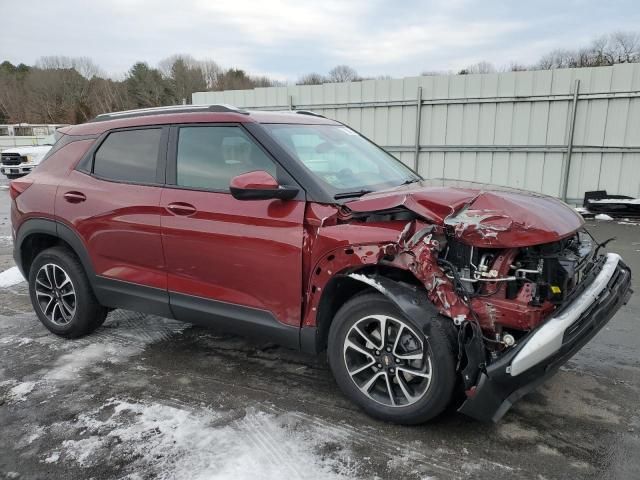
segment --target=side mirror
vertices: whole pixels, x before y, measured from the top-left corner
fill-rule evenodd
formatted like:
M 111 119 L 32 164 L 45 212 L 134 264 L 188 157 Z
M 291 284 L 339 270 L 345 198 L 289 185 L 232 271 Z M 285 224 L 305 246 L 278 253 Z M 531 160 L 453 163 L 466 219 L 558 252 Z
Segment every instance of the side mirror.
M 297 187 L 280 186 L 276 180 L 266 171 L 253 171 L 236 176 L 230 180 L 230 191 L 233 197 L 238 200 L 255 200 L 278 199 L 286 200 L 294 198 L 299 191 Z

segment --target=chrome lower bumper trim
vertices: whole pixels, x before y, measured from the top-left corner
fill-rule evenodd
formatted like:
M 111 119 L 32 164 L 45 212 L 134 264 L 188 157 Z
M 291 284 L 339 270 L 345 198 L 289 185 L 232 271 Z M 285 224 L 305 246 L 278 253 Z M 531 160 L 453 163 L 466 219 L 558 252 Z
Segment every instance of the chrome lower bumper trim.
M 534 366 L 552 355 L 561 348 L 565 331 L 570 326 L 595 302 L 602 291 L 606 288 L 616 269 L 621 258 L 618 254 L 608 253 L 605 263 L 594 281 L 566 308 L 560 314 L 549 319 L 539 328 L 516 355 L 510 366 L 510 375 L 516 376 Z

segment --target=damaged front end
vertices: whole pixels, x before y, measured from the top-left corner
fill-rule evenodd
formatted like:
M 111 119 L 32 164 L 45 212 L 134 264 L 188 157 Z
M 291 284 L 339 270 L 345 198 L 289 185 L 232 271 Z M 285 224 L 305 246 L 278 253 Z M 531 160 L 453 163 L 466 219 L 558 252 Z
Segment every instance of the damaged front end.
M 436 261 L 449 283 L 445 283 L 440 274 L 432 273 L 425 279 L 429 297 L 439 308 L 441 313 L 453 319 L 460 329 L 461 372 L 467 398 L 459 411 L 481 420 L 498 421 L 515 401 L 543 381 L 599 331 L 602 327 L 629 298 L 631 274 L 628 268 L 617 254 L 601 255 L 592 238 L 583 230 L 571 236 L 553 243 L 517 248 L 480 248 L 466 245 L 450 237 L 445 247 L 441 247 Z
M 380 264 L 392 264 L 409 270 L 424 285 L 430 305 L 440 314 L 451 318 L 458 330 L 458 365 L 467 399 L 459 411 L 477 419 L 497 421 L 504 415 L 513 402 L 538 385 L 597 333 L 630 296 L 630 271 L 617 254 L 599 255 L 599 248 L 588 232 L 580 231 L 556 242 L 526 247 L 502 248 L 477 247 L 460 242 L 455 231 L 447 225 L 439 226 L 416 220 L 407 224 L 396 242 L 385 246 Z M 411 312 L 410 317 L 416 318 L 417 313 Z
M 507 193 L 491 193 L 454 189 L 445 191 L 441 197 L 419 193 L 390 199 L 386 195 L 378 203 L 366 198 L 349 204 L 337 222 L 351 226 L 391 224 L 402 226 L 394 241 L 350 249 L 358 259 L 343 270 L 350 278 L 366 283 L 391 298 L 428 336 L 428 324 L 433 315 L 442 315 L 451 319 L 458 333 L 458 368 L 467 398 L 459 411 L 481 420 L 499 420 L 513 402 L 544 380 L 600 330 L 630 296 L 631 273 L 617 254 L 600 254 L 600 247 L 583 228 L 583 220 L 567 207 L 547 197 Z M 416 284 L 385 280 L 385 268 L 409 271 Z M 367 211 L 377 204 L 386 208 Z

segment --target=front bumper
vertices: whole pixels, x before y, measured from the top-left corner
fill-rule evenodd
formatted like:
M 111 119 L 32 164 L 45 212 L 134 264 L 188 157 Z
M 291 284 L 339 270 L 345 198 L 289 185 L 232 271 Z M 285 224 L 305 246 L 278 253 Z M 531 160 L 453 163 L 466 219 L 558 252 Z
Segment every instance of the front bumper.
M 585 281 L 587 287 L 568 304 L 564 306 L 541 326 L 524 337 L 517 346 L 489 365 L 481 375 L 472 395 L 468 397 L 458 411 L 480 420 L 497 422 L 509 409 L 513 403 L 543 382 L 582 347 L 609 321 L 622 305 L 626 304 L 631 294 L 631 273 L 618 254 L 610 253 L 603 258 L 599 271 L 594 272 L 595 277 Z
M 23 164 L 15 165 L 4 165 L 4 164 L 0 166 L 0 173 L 5 175 L 16 174 L 25 175 L 31 172 L 36 165 L 27 165 Z

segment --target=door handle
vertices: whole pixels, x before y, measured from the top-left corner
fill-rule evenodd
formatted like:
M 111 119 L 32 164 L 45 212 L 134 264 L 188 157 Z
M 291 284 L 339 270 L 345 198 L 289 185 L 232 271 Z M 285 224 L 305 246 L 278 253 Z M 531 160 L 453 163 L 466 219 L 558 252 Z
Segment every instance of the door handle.
M 176 215 L 185 216 L 189 216 L 194 214 L 198 211 L 193 205 L 183 202 L 175 202 L 170 204 L 166 207 L 170 212 Z
M 67 202 L 72 203 L 80 203 L 86 200 L 86 196 L 82 193 L 77 191 L 71 191 L 64 193 L 64 195 L 63 196 Z

